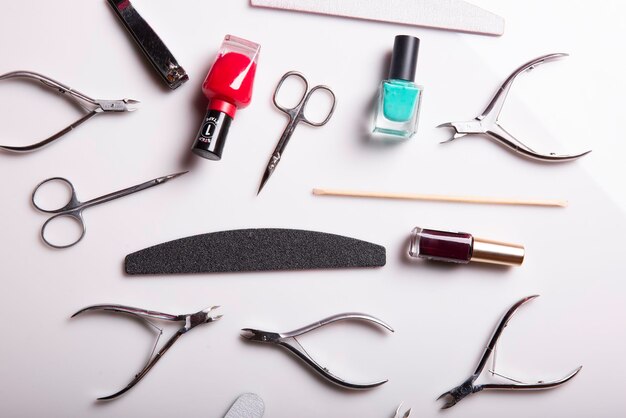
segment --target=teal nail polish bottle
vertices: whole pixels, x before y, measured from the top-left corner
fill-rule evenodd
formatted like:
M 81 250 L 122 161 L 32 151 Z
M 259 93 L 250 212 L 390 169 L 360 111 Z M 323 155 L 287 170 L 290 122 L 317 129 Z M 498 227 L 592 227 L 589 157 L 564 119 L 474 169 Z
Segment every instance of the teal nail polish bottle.
M 414 82 L 420 41 L 415 37 L 404 35 L 398 35 L 395 39 L 390 70 L 389 79 L 384 80 L 381 84 L 374 124 L 374 133 L 399 138 L 409 138 L 416 133 L 423 88 Z

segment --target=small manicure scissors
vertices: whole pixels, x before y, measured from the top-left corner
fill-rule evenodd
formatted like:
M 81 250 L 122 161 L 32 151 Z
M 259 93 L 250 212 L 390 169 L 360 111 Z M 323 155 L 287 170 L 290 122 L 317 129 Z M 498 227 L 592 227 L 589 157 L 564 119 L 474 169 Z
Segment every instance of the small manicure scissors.
M 314 127 L 320 127 L 326 124 L 331 118 L 334 112 L 336 103 L 336 98 L 334 93 L 328 86 L 322 85 L 315 86 L 309 90 L 308 82 L 304 75 L 295 71 L 290 71 L 283 75 L 274 92 L 273 99 L 273 103 L 278 109 L 289 117 L 289 122 L 284 130 L 280 139 L 268 163 L 257 194 L 261 191 L 281 159 L 285 149 L 297 125 L 301 122 Z M 278 103 L 277 97 L 284 82 L 291 77 L 299 78 L 304 84 L 304 92 L 299 102 L 293 107 L 287 107 Z M 318 91 L 323 91 L 329 94 L 332 100 L 330 109 L 325 119 L 320 122 L 312 121 L 305 115 L 307 106 L 311 98 Z
M 72 130 L 98 114 L 103 113 L 112 113 L 131 112 L 137 109 L 139 101 L 131 99 L 111 100 L 106 100 L 94 99 L 84 94 L 46 76 L 30 71 L 15 71 L 0 75 L 0 81 L 13 78 L 20 78 L 33 80 L 41 82 L 45 86 L 57 91 L 62 94 L 67 94 L 67 97 L 73 100 L 88 113 L 65 128 L 45 139 L 30 145 L 22 146 L 0 145 L 0 150 L 16 153 L 24 153 L 36 151 L 50 144 Z
M 43 224 L 41 230 L 41 236 L 43 240 L 48 246 L 59 249 L 68 248 L 73 246 L 80 242 L 85 235 L 86 229 L 82 213 L 87 208 L 111 201 L 161 184 L 187 173 L 186 171 L 157 178 L 146 182 L 83 202 L 79 201 L 74 187 L 70 181 L 61 177 L 55 177 L 47 179 L 37 185 L 34 190 L 31 199 L 32 203 L 36 209 L 44 213 L 55 214 Z M 65 205 L 56 209 L 48 209 L 44 208 L 37 203 L 36 197 L 40 189 L 45 185 L 54 182 L 62 183 L 69 188 L 70 195 L 69 199 Z M 54 244 L 46 238 L 46 228 L 53 222 L 63 218 L 72 220 L 78 223 L 82 230 L 75 240 L 65 244 Z

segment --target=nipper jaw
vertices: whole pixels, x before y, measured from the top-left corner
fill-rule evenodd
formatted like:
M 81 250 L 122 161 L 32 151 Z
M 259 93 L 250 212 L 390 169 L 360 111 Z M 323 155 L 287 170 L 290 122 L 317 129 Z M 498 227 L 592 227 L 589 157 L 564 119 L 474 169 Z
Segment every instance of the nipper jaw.
M 197 326 L 216 321 L 220 319 L 223 315 L 214 315 L 212 312 L 221 307 L 217 306 L 213 306 L 192 314 L 182 315 L 180 319 L 185 321 L 185 325 L 183 328 L 184 332 L 187 332 Z
M 251 341 L 265 343 L 272 343 L 277 344 L 281 342 L 282 337 L 279 333 L 263 331 L 249 328 L 243 328 L 241 336 Z
M 441 143 L 446 143 L 451 141 L 462 137 L 469 134 L 483 134 L 487 133 L 487 130 L 479 119 L 474 119 L 474 120 L 462 122 L 450 122 L 439 125 L 437 128 L 450 128 L 454 129 L 454 133 L 453 137 Z
M 478 376 L 473 375 L 460 385 L 443 394 L 439 396 L 438 400 L 445 398 L 446 402 L 442 407 L 442 409 L 447 409 L 455 405 L 460 401 L 466 397 L 472 394 L 483 390 L 482 385 L 473 385 Z
M 138 109 L 139 101 L 132 99 L 123 99 L 119 100 L 93 100 L 97 106 L 95 110 L 97 113 L 108 112 L 132 112 Z

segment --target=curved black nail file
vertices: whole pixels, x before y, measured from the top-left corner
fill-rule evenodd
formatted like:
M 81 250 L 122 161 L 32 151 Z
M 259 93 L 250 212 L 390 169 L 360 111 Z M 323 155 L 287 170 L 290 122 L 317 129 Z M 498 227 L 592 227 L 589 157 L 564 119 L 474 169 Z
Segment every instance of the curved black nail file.
M 311 231 L 287 229 L 242 229 L 204 234 L 180 239 L 150 247 L 128 255 L 125 260 L 126 273 L 133 275 L 150 274 L 165 274 L 286 270 L 296 270 L 340 268 L 377 267 L 384 266 L 386 262 L 386 249 L 382 246 L 347 237 L 331 234 Z

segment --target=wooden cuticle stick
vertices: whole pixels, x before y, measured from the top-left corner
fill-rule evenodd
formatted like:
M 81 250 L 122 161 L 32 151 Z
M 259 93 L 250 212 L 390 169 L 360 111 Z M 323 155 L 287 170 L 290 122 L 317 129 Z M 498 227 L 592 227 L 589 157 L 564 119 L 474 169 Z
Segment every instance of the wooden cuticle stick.
M 482 197 L 470 196 L 453 196 L 443 195 L 421 194 L 374 192 L 347 190 L 324 189 L 314 188 L 313 195 L 324 196 L 355 197 L 364 198 L 394 199 L 399 200 L 413 200 L 443 202 L 456 203 L 483 204 L 523 206 L 560 207 L 567 207 L 569 203 L 565 200 L 547 199 L 523 199 L 501 198 Z

